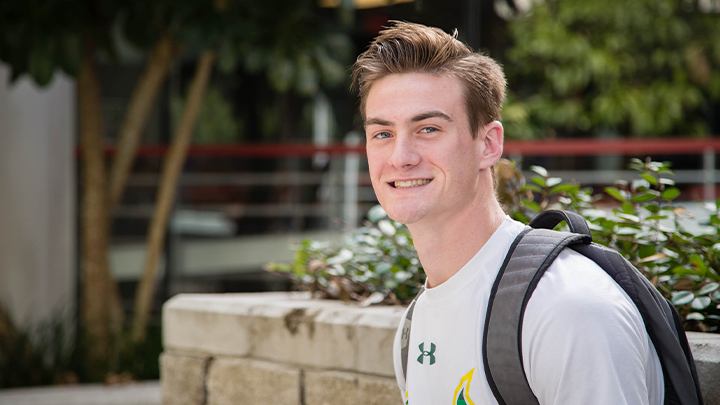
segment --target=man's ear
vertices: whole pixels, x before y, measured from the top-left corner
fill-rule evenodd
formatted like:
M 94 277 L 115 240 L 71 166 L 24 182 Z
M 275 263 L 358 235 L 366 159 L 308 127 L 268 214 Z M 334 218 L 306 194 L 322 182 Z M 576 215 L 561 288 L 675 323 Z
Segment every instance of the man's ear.
M 504 132 L 502 124 L 498 121 L 492 121 L 484 126 L 481 130 L 479 142 L 480 140 L 482 142 L 481 151 L 481 169 L 492 167 L 499 160 L 502 155 L 503 151 Z

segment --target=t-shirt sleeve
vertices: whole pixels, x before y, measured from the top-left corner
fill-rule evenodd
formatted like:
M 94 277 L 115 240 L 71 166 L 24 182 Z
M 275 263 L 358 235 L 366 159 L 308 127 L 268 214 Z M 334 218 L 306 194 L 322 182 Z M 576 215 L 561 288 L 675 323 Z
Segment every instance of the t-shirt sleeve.
M 619 405 L 658 404 L 662 398 L 662 380 L 657 381 L 658 361 L 638 310 L 624 291 L 595 263 L 576 252 L 568 250 L 559 256 L 540 281 L 526 308 L 522 337 L 524 368 L 531 388 L 542 405 L 607 404 Z

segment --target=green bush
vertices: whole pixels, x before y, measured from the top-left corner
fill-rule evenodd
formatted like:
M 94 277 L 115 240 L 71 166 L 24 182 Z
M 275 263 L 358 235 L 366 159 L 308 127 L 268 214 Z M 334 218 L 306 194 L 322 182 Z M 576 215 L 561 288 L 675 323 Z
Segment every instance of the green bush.
M 7 313 L 0 306 L 0 389 L 43 385 L 89 383 L 102 382 L 112 384 L 140 380 L 157 380 L 159 376 L 159 356 L 162 350 L 160 324 L 149 324 L 147 339 L 139 344 L 133 343 L 129 335 L 124 334 L 116 345 L 110 359 L 97 367 L 89 367 L 87 360 L 87 345 L 83 340 L 82 330 L 75 330 L 76 319 L 64 313 L 57 313 L 32 325 L 20 328 L 13 325 Z
M 383 303 L 390 304 L 407 303 L 416 295 L 424 282 L 425 276 L 415 251 L 409 231 L 405 226 L 388 218 L 382 207 L 377 205 L 368 212 L 368 219 L 363 226 L 354 231 L 343 244 L 337 246 L 327 242 L 304 240 L 296 249 L 294 262 L 290 264 L 271 263 L 266 266 L 268 270 L 290 276 L 299 289 L 312 291 L 316 297 L 359 301 L 365 304 Z
M 551 176 L 541 166 L 530 167 L 534 174 L 528 182 L 511 161 L 503 160 L 496 167 L 498 182 L 498 197 L 505 210 L 511 217 L 526 223 L 540 212 L 549 209 L 562 209 L 577 212 L 588 220 L 595 242 L 618 250 L 654 284 L 660 292 L 674 303 L 685 322 L 686 329 L 719 332 L 720 322 L 720 238 L 718 234 L 720 200 L 708 208 L 709 222 L 702 225 L 683 208 L 672 203 L 680 194 L 669 175 L 673 174 L 667 163 L 632 159 L 630 168 L 638 173 L 638 179 L 617 182 L 613 187 L 606 187 L 602 194 L 593 194 L 592 189 Z M 389 219 L 379 205 L 369 210 L 367 222 L 340 245 L 306 240 L 296 247 L 295 260 L 290 264 L 268 264 L 268 270 L 287 275 L 293 279 L 297 288 L 312 291 L 317 297 L 359 301 L 365 304 L 383 303 L 388 304 L 407 303 L 417 293 L 425 277 L 412 245 L 412 239 L 406 227 Z M 688 232 L 682 224 L 694 224 L 694 233 Z

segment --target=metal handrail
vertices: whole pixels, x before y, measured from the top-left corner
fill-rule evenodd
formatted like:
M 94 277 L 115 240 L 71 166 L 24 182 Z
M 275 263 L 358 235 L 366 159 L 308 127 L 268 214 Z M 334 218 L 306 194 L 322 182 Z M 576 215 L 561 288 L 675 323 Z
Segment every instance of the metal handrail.
M 505 140 L 504 145 L 504 155 L 520 155 L 528 157 L 549 156 L 582 156 L 621 155 L 628 156 L 702 154 L 711 151 L 720 151 L 720 135 L 701 138 L 694 137 L 644 138 L 593 138 L 526 140 Z M 188 156 L 194 156 L 278 158 L 291 156 L 298 157 L 310 157 L 322 152 L 333 155 L 365 154 L 365 144 L 349 145 L 339 143 L 324 145 L 317 145 L 310 143 L 236 143 L 234 144 L 218 144 L 192 145 L 188 150 Z M 165 144 L 145 144 L 138 147 L 137 154 L 141 156 L 163 156 L 169 147 Z M 116 152 L 115 145 L 106 145 L 105 154 L 112 155 Z M 76 154 L 82 154 L 82 148 L 76 147 Z

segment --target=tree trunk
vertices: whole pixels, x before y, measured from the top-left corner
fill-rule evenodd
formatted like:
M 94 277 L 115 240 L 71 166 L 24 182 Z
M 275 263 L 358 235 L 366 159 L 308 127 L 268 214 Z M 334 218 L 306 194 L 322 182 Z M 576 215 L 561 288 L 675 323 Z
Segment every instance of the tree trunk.
M 110 176 L 109 197 L 109 206 L 108 211 L 110 218 L 121 201 L 129 174 L 132 168 L 136 150 L 143 130 L 146 126 L 149 117 L 160 89 L 168 74 L 177 50 L 169 36 L 165 35 L 159 40 L 148 59 L 143 74 L 136 85 L 122 122 L 118 137 L 117 151 L 113 163 Z
M 136 343 L 144 340 L 151 307 L 156 279 L 157 267 L 160 255 L 163 249 L 166 228 L 174 199 L 176 187 L 185 160 L 202 102 L 203 97 L 209 81 L 215 56 L 213 51 L 205 51 L 201 57 L 186 100 L 181 122 L 173 139 L 165 160 L 158 196 L 148 238 L 144 270 L 136 295 L 135 310 L 132 328 L 132 338 Z
M 82 200 L 82 222 L 81 226 L 82 238 L 82 286 L 81 290 L 82 302 L 82 320 L 85 342 L 88 346 L 88 360 L 93 366 L 108 359 L 110 343 L 109 317 L 109 296 L 108 292 L 110 281 L 107 248 L 108 231 L 107 224 L 105 182 L 105 171 L 103 150 L 104 138 L 99 81 L 97 76 L 94 44 L 87 44 L 85 58 L 77 81 L 81 142 L 83 151 L 82 156 L 83 191 Z

